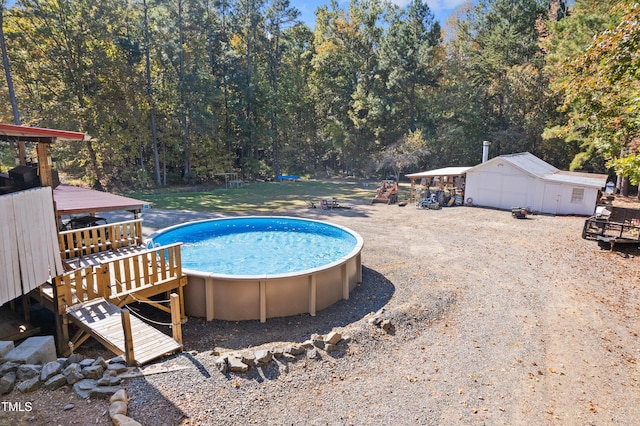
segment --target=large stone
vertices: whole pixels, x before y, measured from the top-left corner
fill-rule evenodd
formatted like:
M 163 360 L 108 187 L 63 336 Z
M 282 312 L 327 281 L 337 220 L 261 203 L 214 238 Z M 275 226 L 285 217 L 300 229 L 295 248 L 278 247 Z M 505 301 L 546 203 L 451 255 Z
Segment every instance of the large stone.
M 25 380 L 40 376 L 40 372 L 42 367 L 40 365 L 32 364 L 23 364 L 18 367 L 17 372 L 17 380 Z
M 0 378 L 0 395 L 6 394 L 11 392 L 15 386 L 16 380 L 16 372 L 8 372 Z
M 334 345 L 338 344 L 342 338 L 342 336 L 340 333 L 332 331 L 325 337 L 325 342 L 329 344 Z
M 97 383 L 98 386 L 114 386 L 118 385 L 122 382 L 122 378 L 117 376 L 111 376 L 106 374 L 98 380 Z
M 78 363 L 78 364 L 85 358 L 81 355 L 76 353 L 73 353 L 67 358 L 65 366 L 67 366 L 74 363 Z
M 73 385 L 73 389 L 78 396 L 84 399 L 88 399 L 90 395 L 91 390 L 96 387 L 97 381 L 92 379 L 82 379 Z
M 121 389 L 115 393 L 114 394 L 110 399 L 111 404 L 112 403 L 116 401 L 123 401 L 128 403 L 129 399 L 128 397 L 125 389 Z
M 128 368 L 125 364 L 119 363 L 109 363 L 107 369 L 110 371 L 114 371 L 118 374 L 125 372 L 129 369 Z
M 83 368 L 82 370 L 82 374 L 88 379 L 97 379 L 101 378 L 104 372 L 102 366 L 98 365 L 91 365 L 91 366 Z
M 228 358 L 228 362 L 229 368 L 231 372 L 244 372 L 248 371 L 249 367 L 248 365 L 244 363 L 241 359 L 234 356 Z
M 10 372 L 16 372 L 20 366 L 22 364 L 20 364 L 13 362 L 6 362 L 1 365 L 0 366 L 0 376 Z
M 120 387 L 102 386 L 97 386 L 89 390 L 89 398 L 94 399 L 108 399 L 119 390 L 123 388 Z
M 94 361 L 93 365 L 98 365 L 102 366 L 105 371 L 108 367 L 108 365 L 107 363 L 102 356 L 100 356 Z
M 16 387 L 20 392 L 25 393 L 32 392 L 40 388 L 40 387 L 42 383 L 39 379 L 39 376 L 36 376 L 32 378 L 24 381 L 18 384 Z
M 12 350 L 14 349 L 14 345 L 13 341 L 0 341 L 0 360 L 8 353 Z
M 89 358 L 85 358 L 79 363 L 82 368 L 88 367 L 94 365 L 95 359 Z
M 4 357 L 4 361 L 11 361 L 23 364 L 41 364 L 52 361 L 56 361 L 57 357 L 54 340 L 53 336 L 33 336 L 28 338 L 19 345 L 7 353 Z
M 64 369 L 62 373 L 66 379 L 68 384 L 72 385 L 85 378 L 83 374 L 82 375 L 82 370 L 79 364 L 73 363 Z
M 40 373 L 40 380 L 45 382 L 62 371 L 62 367 L 60 363 L 56 360 L 57 361 L 52 361 L 45 364 L 43 366 Z
M 327 344 L 325 347 L 325 351 L 328 353 L 338 351 L 339 349 L 339 347 L 335 344 Z
M 142 426 L 140 423 L 127 416 L 119 414 L 118 414 L 114 416 L 113 415 L 112 420 L 115 426 Z
M 123 401 L 115 401 L 110 404 L 109 409 L 109 414 L 112 419 L 115 415 L 126 415 L 127 413 L 127 403 Z
M 67 384 L 67 380 L 65 376 L 61 374 L 57 374 L 50 378 L 44 383 L 43 388 L 49 390 L 55 390 Z

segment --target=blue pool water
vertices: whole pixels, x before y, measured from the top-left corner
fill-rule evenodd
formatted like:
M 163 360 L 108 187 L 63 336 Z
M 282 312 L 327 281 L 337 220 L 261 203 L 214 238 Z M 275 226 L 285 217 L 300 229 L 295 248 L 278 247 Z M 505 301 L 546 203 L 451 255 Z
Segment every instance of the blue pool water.
M 284 217 L 246 217 L 240 218 L 217 219 L 190 223 L 166 229 L 152 236 L 154 244 L 168 244 L 176 242 L 184 242 L 181 250 L 183 267 L 187 269 L 217 274 L 234 275 L 269 275 L 293 273 L 324 266 L 340 259 L 352 252 L 358 244 L 358 238 L 352 232 L 340 227 L 317 221 Z

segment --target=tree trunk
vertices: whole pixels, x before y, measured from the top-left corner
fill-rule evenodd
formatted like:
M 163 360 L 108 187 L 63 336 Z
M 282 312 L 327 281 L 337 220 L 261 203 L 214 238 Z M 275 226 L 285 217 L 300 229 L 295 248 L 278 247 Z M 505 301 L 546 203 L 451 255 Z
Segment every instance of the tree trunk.
M 155 104 L 153 96 L 151 76 L 150 55 L 150 41 L 148 23 L 148 8 L 146 0 L 143 0 L 144 14 L 144 26 L 145 48 L 146 73 L 147 87 L 147 95 L 149 100 L 150 110 L 150 124 L 152 136 L 152 141 L 154 160 L 156 183 L 162 185 L 160 168 L 159 155 L 155 114 Z
M 4 3 L 3 1 L 2 8 L 0 11 L 0 46 L 2 53 L 3 66 L 4 66 L 7 85 L 8 90 L 14 118 L 14 124 L 19 125 L 21 124 L 17 101 L 12 80 L 12 76 L 10 71 L 9 60 L 5 42 L 3 27 Z

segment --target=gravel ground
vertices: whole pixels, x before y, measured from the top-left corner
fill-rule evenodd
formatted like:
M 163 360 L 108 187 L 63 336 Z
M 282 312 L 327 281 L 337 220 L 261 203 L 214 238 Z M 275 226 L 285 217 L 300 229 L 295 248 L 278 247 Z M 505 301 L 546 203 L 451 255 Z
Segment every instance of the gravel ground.
M 531 216 L 525 220 L 514 219 L 509 212 L 460 206 L 436 211 L 405 207 L 363 204 L 336 210 L 302 209 L 285 213 L 289 215 L 321 219 L 351 228 L 363 236 L 363 283 L 353 291 L 349 300 L 342 301 L 312 317 L 305 315 L 261 322 L 207 322 L 193 317 L 182 327 L 186 352 L 159 361 L 173 372 L 150 375 L 125 383 L 130 396 L 129 415 L 144 425 L 303 424 L 308 425 L 421 424 L 559 424 L 634 424 L 640 416 L 639 368 L 640 282 L 640 252 L 635 248 L 610 251 L 580 237 L 584 217 Z M 215 354 L 275 347 L 308 339 L 313 333 L 324 334 L 335 329 L 348 337 L 337 352 L 323 353 L 319 361 L 301 357 L 295 362 L 275 362 L 247 373 L 220 373 L 214 365 Z M 9 394 L 7 400 L 35 401 L 33 411 L 16 415 L 16 423 L 45 424 L 110 424 L 104 402 L 80 402 L 68 413 L 60 409 L 74 396 L 60 389 L 56 406 L 39 393 L 24 396 Z M 144 213 L 145 232 L 188 220 L 220 215 L 150 211 Z M 388 333 L 368 323 L 369 313 L 378 311 L 394 325 Z

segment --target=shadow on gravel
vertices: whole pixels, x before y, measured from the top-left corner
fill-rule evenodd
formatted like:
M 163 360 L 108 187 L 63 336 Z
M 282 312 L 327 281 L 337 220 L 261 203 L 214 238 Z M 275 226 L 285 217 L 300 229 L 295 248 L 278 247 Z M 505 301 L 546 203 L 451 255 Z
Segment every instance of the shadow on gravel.
M 305 314 L 289 317 L 268 319 L 264 324 L 257 321 L 243 321 L 233 322 L 216 320 L 209 322 L 199 318 L 189 318 L 188 322 L 182 327 L 185 350 L 194 350 L 201 351 L 212 350 L 217 347 L 232 350 L 238 350 L 273 342 L 295 342 L 300 343 L 310 338 L 311 334 L 325 334 L 337 327 L 344 327 L 361 319 L 371 312 L 375 312 L 386 305 L 391 298 L 395 291 L 394 285 L 381 274 L 367 267 L 363 267 L 363 282 L 351 292 L 349 300 L 342 300 L 331 306 L 317 313 L 315 317 Z

